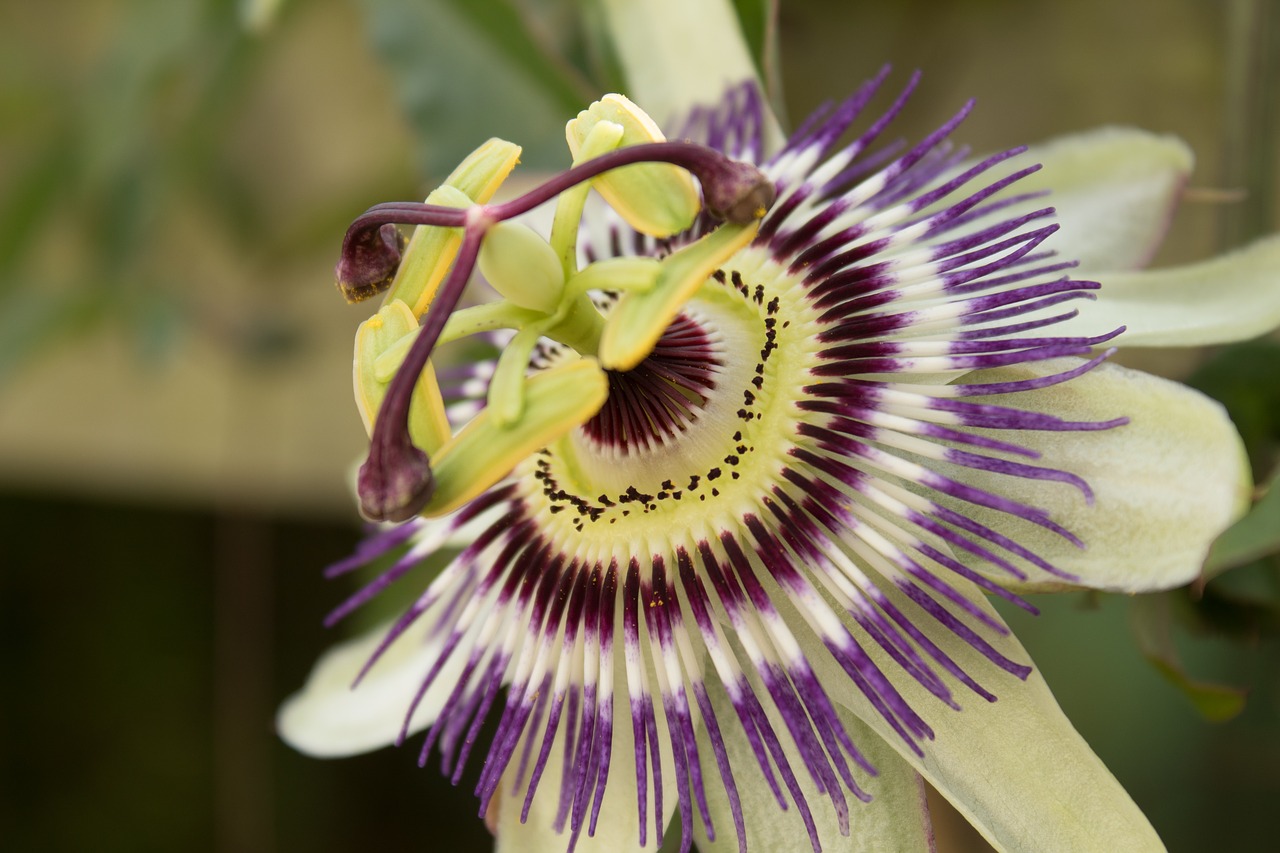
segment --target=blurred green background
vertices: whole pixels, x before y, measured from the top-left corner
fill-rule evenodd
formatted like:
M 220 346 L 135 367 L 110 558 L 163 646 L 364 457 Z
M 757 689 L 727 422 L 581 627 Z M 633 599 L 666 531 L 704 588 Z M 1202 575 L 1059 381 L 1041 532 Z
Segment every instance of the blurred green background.
M 467 785 L 454 789 L 406 749 L 330 763 L 297 756 L 273 737 L 273 713 L 332 637 L 318 623 L 347 587 L 321 582 L 319 568 L 345 554 L 360 534 L 346 486 L 364 436 L 350 397 L 350 336 L 366 310 L 343 305 L 330 280 L 345 223 L 375 201 L 421 197 L 476 141 L 497 133 L 525 144 L 527 165 L 560 165 L 561 122 L 617 79 L 589 6 L 569 0 L 380 0 L 276 3 L 223 0 L 0 0 L 0 750 L 0 848 L 61 851 L 484 850 L 489 844 Z M 777 20 L 785 103 L 793 121 L 825 98 L 840 97 L 886 62 L 926 75 L 899 129 L 909 137 L 931 129 L 970 95 L 980 106 L 958 135 L 981 151 L 1107 123 L 1133 124 L 1187 138 L 1200 162 L 1160 264 L 1197 259 L 1280 228 L 1280 4 L 1269 0 L 1076 0 L 906 0 L 894 3 L 789 0 Z M 1172 851 L 1273 850 L 1280 788 L 1280 570 L 1271 556 L 1230 571 L 1206 586 L 1141 601 L 1075 595 L 1043 600 L 1041 618 L 1009 617 L 1074 722 L 1151 818 Z M 1260 482 L 1273 469 L 1280 440 L 1280 346 L 1264 342 L 1210 352 L 1141 354 L 1133 364 L 1190 381 L 1227 403 L 1247 439 Z M 1189 677 L 1233 690 L 1181 689 L 1143 658 L 1176 649 Z M 970 829 L 938 808 L 940 850 L 984 850 Z M 1188 696 L 1231 710 L 1239 689 L 1249 691 L 1243 713 L 1210 723 Z M 763 2 L 740 2 L 753 40 L 764 41 Z

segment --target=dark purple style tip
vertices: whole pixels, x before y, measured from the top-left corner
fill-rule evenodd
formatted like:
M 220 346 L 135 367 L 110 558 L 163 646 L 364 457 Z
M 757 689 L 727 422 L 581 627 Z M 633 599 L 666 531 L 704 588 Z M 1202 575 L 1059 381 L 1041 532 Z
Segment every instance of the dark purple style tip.
M 396 434 L 404 439 L 398 441 L 392 436 L 392 446 L 381 446 L 375 442 L 371 447 L 369 456 L 359 470 L 357 486 L 361 512 L 369 520 L 381 522 L 404 522 L 414 517 L 426 506 L 435 490 L 435 482 L 427 454 L 407 441 L 407 433 L 401 432 Z
M 386 290 L 390 285 L 398 269 L 405 245 L 405 239 L 394 224 L 387 223 L 375 227 L 349 230 L 344 240 L 341 257 L 334 269 L 338 288 L 349 304 L 364 301 Z
M 757 168 L 751 164 L 722 157 L 696 173 L 702 185 L 706 209 L 713 217 L 737 224 L 748 224 L 762 218 L 775 201 L 776 191 L 774 183 Z

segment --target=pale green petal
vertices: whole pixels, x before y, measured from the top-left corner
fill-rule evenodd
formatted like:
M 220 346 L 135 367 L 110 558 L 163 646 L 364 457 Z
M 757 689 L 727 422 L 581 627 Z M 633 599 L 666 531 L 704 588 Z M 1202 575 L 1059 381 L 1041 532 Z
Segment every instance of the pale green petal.
M 718 103 L 729 87 L 758 77 L 732 4 L 724 0 L 602 0 L 608 26 L 625 72 L 629 89 L 625 93 L 664 126 L 683 117 L 693 106 Z M 772 116 L 766 116 L 766 143 L 771 146 L 781 139 Z
M 1061 228 L 1046 244 L 1064 259 L 1078 260 L 1082 275 L 1092 275 L 1093 270 L 1132 270 L 1148 264 L 1163 238 L 1195 159 L 1189 147 L 1177 137 L 1162 136 L 1131 128 L 1107 127 L 1057 138 L 1033 147 L 1023 158 L 1042 163 L 1042 170 L 1017 183 L 1015 191 L 1052 190 L 1044 203 L 1055 207 Z
M 1043 455 L 1037 464 L 1078 474 L 1090 484 L 1096 497 L 1091 506 L 1074 486 L 998 474 L 967 472 L 962 479 L 981 488 L 1048 511 L 1053 519 L 1087 543 L 1082 550 L 1056 534 L 1006 514 L 965 505 L 966 514 L 1003 532 L 1065 571 L 1077 575 L 1079 586 L 1134 592 L 1178 587 L 1197 577 L 1211 544 L 1246 508 L 1252 484 L 1241 439 L 1221 405 L 1184 385 L 1105 363 L 1076 380 L 1039 390 L 988 397 L 989 403 L 1055 415 L 1066 420 L 1096 422 L 1126 416 L 1130 424 L 1103 431 L 1029 431 L 1017 434 L 1019 442 Z M 1003 382 L 1060 372 L 1078 364 L 1077 360 L 1064 359 L 970 374 L 961 383 Z M 1040 579 L 1034 585 L 1049 588 L 1062 585 Z
M 992 704 L 956 685 L 960 712 L 946 707 L 894 664 L 868 639 L 862 645 L 934 731 L 935 739 L 922 743 L 924 757 L 916 756 L 878 715 L 812 635 L 802 635 L 804 647 L 834 701 L 856 713 L 965 816 L 998 851 L 1053 851 L 1057 853 L 1146 853 L 1165 849 L 1149 822 L 1063 714 L 1042 678 L 1034 671 L 1025 682 L 992 666 L 986 658 L 922 613 L 886 584 L 882 587 L 928 636 L 999 700 Z M 1018 663 L 1029 663 L 1027 653 L 1012 635 L 988 640 L 1002 653 Z M 972 596 L 991 612 L 979 592 Z
M 935 732 L 935 741 L 925 745 L 926 757 L 915 766 L 996 849 L 1008 851 L 1077 851 L 1085 853 L 1161 851 L 1165 848 L 1147 819 L 1066 718 L 1039 673 L 1034 671 L 1023 684 L 1010 676 L 981 678 L 999 697 L 995 704 L 970 696 L 959 713 L 936 705 L 926 718 Z M 908 699 L 918 706 L 930 700 L 923 690 L 912 690 Z M 1026 660 L 1026 654 L 1015 641 L 1000 644 L 1005 649 Z M 942 647 L 953 654 L 960 642 L 954 639 Z M 969 669 L 982 667 L 974 661 Z
M 863 788 L 875 798 L 864 804 L 846 792 L 850 813 L 851 833 L 842 837 L 836 815 L 828 797 L 816 790 L 793 743 L 784 736 L 782 743 L 808 804 L 825 851 L 844 853 L 924 853 L 932 850 L 932 833 L 923 781 L 919 775 L 890 748 L 880 736 L 847 711 L 840 715 L 853 741 L 880 773 L 873 778 L 855 769 Z M 783 812 L 764 777 L 730 702 L 719 688 L 710 693 L 733 771 L 745 823 L 748 851 L 804 851 L 809 849 L 807 830 L 794 803 Z M 699 853 L 736 853 L 739 849 L 727 793 L 715 779 L 713 749 L 704 729 L 700 732 L 699 753 L 703 756 L 704 778 L 712 780 L 707 786 L 707 801 L 716 833 L 715 841 L 707 840 L 705 828 L 699 820 L 696 837 Z M 775 731 L 786 731 L 775 715 Z
M 382 657 L 354 690 L 352 684 L 391 626 L 386 624 L 366 635 L 328 650 L 316 663 L 303 689 L 289 698 L 280 709 L 276 722 L 279 735 L 296 750 L 315 757 L 342 757 L 374 750 L 395 743 L 417 690 L 437 657 L 444 638 L 423 641 L 431 620 L 421 617 Z M 454 654 L 416 710 L 409 734 L 422 730 L 434 721 L 455 684 L 465 659 Z
M 1197 346 L 1234 342 L 1257 337 L 1280 326 L 1280 237 L 1272 236 L 1230 253 L 1195 264 L 1139 272 L 1087 274 L 1103 284 L 1096 302 L 1078 302 L 1079 316 L 1053 328 L 1054 334 L 1086 336 L 1107 333 L 1123 325 L 1127 330 L 1115 341 L 1124 346 Z
M 429 612 L 420 617 L 378 661 L 354 690 L 351 686 L 390 628 L 390 621 L 353 640 L 341 643 L 327 651 L 315 664 L 304 687 L 284 702 L 277 715 L 276 724 L 281 738 L 299 751 L 317 757 L 339 757 L 371 751 L 395 743 L 417 690 L 438 656 L 442 639 L 426 640 L 425 635 L 432 623 Z M 495 520 L 492 513 L 483 513 L 455 529 L 453 516 L 422 520 L 413 540 L 423 553 L 464 548 Z M 457 655 L 443 668 L 433 688 L 429 689 L 415 712 L 409 734 L 423 730 L 435 720 L 460 673 L 464 657 Z

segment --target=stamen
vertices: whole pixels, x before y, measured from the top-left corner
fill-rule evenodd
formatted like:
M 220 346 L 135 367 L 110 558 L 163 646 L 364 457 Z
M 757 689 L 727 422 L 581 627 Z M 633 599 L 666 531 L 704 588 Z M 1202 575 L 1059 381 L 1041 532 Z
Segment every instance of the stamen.
M 429 311 L 418 335 L 391 383 L 375 422 L 369 455 L 359 472 L 357 486 L 362 514 L 374 521 L 406 521 L 425 508 L 436 488 L 428 456 L 412 444 L 408 431 L 408 415 L 413 387 L 466 285 L 477 257 L 486 221 L 484 208 L 479 206 L 465 211 L 468 224 L 458 256 Z
M 389 287 L 399 266 L 406 242 L 394 223 L 385 223 L 373 228 L 350 229 L 345 237 L 341 257 L 335 269 L 335 274 L 338 288 L 348 302 L 354 303 L 371 298 Z
M 363 515 L 375 521 L 406 521 L 425 509 L 436 489 L 429 456 L 414 445 L 408 433 L 408 415 L 411 392 L 475 267 L 483 239 L 493 225 L 519 215 L 586 180 L 627 164 L 666 162 L 686 169 L 701 180 L 708 213 L 733 223 L 746 224 L 762 218 L 774 200 L 774 185 L 757 167 L 736 161 L 707 147 L 690 142 L 659 142 L 618 149 L 572 168 L 512 202 L 499 205 L 475 205 L 466 209 L 432 204 L 392 203 L 374 206 L 349 226 L 336 272 L 340 289 L 351 302 L 367 298 L 388 288 L 400 263 L 402 248 L 395 223 L 463 228 L 463 240 L 448 276 L 428 308 L 424 323 L 388 389 L 374 426 L 369 455 L 360 470 L 357 487 Z
M 669 163 L 686 169 L 701 182 L 706 209 L 713 217 L 737 224 L 748 224 L 763 217 L 775 199 L 774 183 L 753 165 L 732 159 L 717 151 L 692 142 L 658 142 L 622 148 L 573 167 L 518 198 L 502 204 L 484 206 L 493 222 L 509 220 L 532 210 L 576 185 L 616 168 L 643 163 Z M 414 202 L 394 202 L 372 206 L 352 223 L 344 237 L 341 256 L 335 270 L 339 288 L 351 302 L 363 300 L 387 289 L 401 260 L 402 243 L 394 224 L 448 227 L 463 227 L 467 224 L 466 209 Z

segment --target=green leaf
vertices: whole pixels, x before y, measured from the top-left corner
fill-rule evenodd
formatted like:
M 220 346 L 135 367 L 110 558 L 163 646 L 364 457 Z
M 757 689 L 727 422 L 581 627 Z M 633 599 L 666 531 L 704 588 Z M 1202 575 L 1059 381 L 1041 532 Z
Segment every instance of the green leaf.
M 1280 631 L 1280 560 L 1273 556 L 1253 561 L 1217 575 L 1204 589 L 1204 601 L 1222 605 L 1223 612 L 1214 609 L 1202 614 L 1209 617 L 1215 629 L 1237 630 L 1249 642 L 1256 640 L 1261 633 L 1276 634 Z M 1226 616 L 1230 621 L 1225 627 L 1220 624 L 1221 616 Z
M 1276 477 L 1266 489 L 1263 496 L 1246 515 L 1225 531 L 1214 543 L 1205 564 L 1204 573 L 1205 580 L 1210 579 L 1229 569 L 1242 566 L 1260 557 L 1280 552 L 1280 489 L 1275 486 L 1280 479 Z
M 428 176 L 442 177 L 480 141 L 493 135 L 525 144 L 524 162 L 540 168 L 563 167 L 569 160 L 563 139 L 563 123 L 598 94 L 576 69 L 558 55 L 559 44 L 540 38 L 509 0 L 367 0 L 368 25 L 375 49 L 392 73 L 407 120 L 418 137 L 421 166 Z
M 1205 719 L 1215 722 L 1223 722 L 1237 716 L 1244 708 L 1246 691 L 1228 686 L 1195 680 L 1187 674 L 1174 646 L 1172 608 L 1174 599 L 1173 594 L 1140 596 L 1133 601 L 1130 612 L 1131 622 L 1139 647 L 1147 659 L 1163 677 L 1182 692 Z
M 778 22 L 780 6 L 780 0 L 733 0 L 742 31 L 764 87 L 766 96 L 776 116 L 785 124 L 786 114 L 782 88 Z
M 1280 443 L 1280 344 L 1267 339 L 1234 345 L 1225 348 L 1197 370 L 1189 380 L 1188 384 L 1221 401 L 1239 430 L 1251 458 L 1257 461 L 1273 458 L 1276 448 Z

